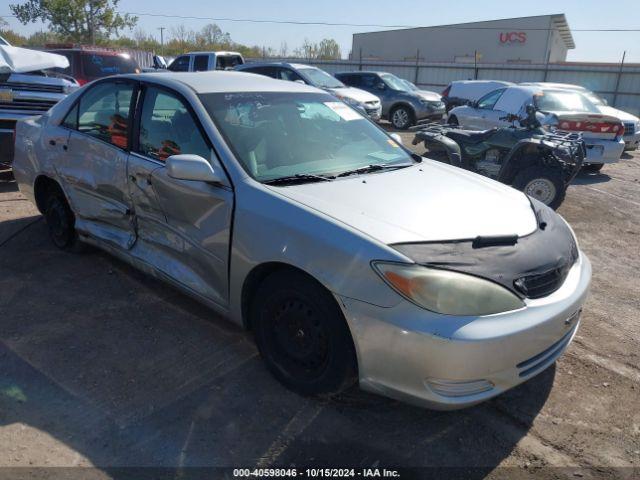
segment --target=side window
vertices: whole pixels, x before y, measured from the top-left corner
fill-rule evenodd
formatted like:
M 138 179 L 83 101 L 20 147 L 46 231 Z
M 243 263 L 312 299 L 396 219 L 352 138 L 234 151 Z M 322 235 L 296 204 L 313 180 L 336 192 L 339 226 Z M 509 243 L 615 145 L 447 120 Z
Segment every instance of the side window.
M 185 72 L 189 71 L 189 67 L 190 55 L 184 55 L 176 58 L 171 64 L 168 68 L 168 70 L 178 72 Z
M 198 55 L 194 57 L 194 63 L 193 70 L 197 72 L 202 71 L 207 71 L 208 69 L 209 56 L 207 55 Z M 188 63 L 187 66 L 188 68 Z
M 223 70 L 232 69 L 238 65 L 242 65 L 244 63 L 242 59 L 239 55 L 222 55 L 216 57 L 216 69 Z
M 78 131 L 112 144 L 121 148 L 127 148 L 127 141 L 130 128 L 129 114 L 134 88 L 132 83 L 123 83 L 105 82 L 90 88 L 81 98 L 79 103 L 77 129 Z
M 478 109 L 492 109 L 496 103 L 502 95 L 506 89 L 499 89 L 494 91 L 487 94 L 478 101 Z
M 369 74 L 365 74 L 360 76 L 361 86 L 364 88 L 368 88 L 372 89 L 376 87 L 376 85 L 381 82 L 380 81 L 376 75 Z
M 339 80 L 340 80 L 347 85 L 356 87 L 360 86 L 360 76 L 358 75 L 343 75 L 345 76 L 340 76 Z
M 294 71 L 290 69 L 286 68 L 279 68 L 277 69 L 278 75 L 277 79 L 278 78 L 282 80 L 293 81 L 299 80 L 304 81 L 300 75 Z
M 172 94 L 150 86 L 145 94 L 140 123 L 139 146 L 139 153 L 164 162 L 170 155 L 185 154 L 194 154 L 199 155 L 206 159 L 210 159 L 211 151 L 189 111 L 181 100 Z
M 63 122 L 62 121 L 62 126 L 73 130 L 78 130 L 78 118 L 79 104 L 77 101 L 74 106 L 67 114 Z

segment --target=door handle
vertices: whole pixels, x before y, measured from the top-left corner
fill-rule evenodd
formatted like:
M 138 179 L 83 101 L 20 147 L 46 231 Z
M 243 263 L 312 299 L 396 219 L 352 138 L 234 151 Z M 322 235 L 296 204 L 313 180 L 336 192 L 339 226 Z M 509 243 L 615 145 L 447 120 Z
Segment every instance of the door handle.
M 50 139 L 49 142 L 49 143 L 51 146 L 55 146 L 56 145 L 56 141 L 54 139 Z

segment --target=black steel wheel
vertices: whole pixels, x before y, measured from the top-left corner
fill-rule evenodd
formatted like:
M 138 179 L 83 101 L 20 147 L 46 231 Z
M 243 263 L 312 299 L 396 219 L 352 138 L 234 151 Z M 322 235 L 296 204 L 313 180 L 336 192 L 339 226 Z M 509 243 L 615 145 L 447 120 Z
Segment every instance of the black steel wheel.
M 533 166 L 523 170 L 516 175 L 513 182 L 513 187 L 538 200 L 555 210 L 560 206 L 564 199 L 566 194 L 566 186 L 560 169 L 541 166 Z
M 305 274 L 295 271 L 278 271 L 266 278 L 256 293 L 251 311 L 253 327 L 258 348 L 269 369 L 278 380 L 292 390 L 304 395 L 337 393 L 352 384 L 355 379 L 356 364 L 354 347 L 347 324 L 334 298 L 320 285 Z
M 54 245 L 63 250 L 73 251 L 77 252 L 84 251 L 85 244 L 81 242 L 75 229 L 75 217 L 62 193 L 57 189 L 51 189 L 47 197 L 45 207 L 44 216 L 48 227 L 49 235 Z

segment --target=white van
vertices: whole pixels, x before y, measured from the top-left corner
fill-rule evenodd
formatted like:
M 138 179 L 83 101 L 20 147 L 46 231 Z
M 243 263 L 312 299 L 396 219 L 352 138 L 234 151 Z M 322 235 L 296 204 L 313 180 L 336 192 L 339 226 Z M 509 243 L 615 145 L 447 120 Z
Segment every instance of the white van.
M 181 72 L 192 72 L 216 70 L 229 70 L 245 63 L 243 56 L 239 52 L 223 51 L 211 51 L 209 52 L 191 52 L 178 56 L 168 67 L 168 71 Z

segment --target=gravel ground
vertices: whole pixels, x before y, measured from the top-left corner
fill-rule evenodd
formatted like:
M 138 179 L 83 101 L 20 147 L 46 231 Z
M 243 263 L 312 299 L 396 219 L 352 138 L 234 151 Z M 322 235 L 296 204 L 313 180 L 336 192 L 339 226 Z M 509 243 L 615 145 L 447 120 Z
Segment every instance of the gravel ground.
M 581 247 L 592 259 L 594 275 L 592 289 L 576 339 L 557 364 L 526 383 L 483 405 L 456 412 L 432 412 L 361 392 L 355 388 L 334 399 L 304 399 L 282 388 L 263 367 L 250 335 L 171 288 L 149 278 L 102 252 L 77 255 L 60 252 L 49 243 L 43 220 L 6 176 L 0 183 L 0 468 L 0 478 L 43 478 L 56 472 L 77 478 L 109 478 L 118 475 L 106 467 L 164 467 L 178 478 L 187 467 L 302 465 L 405 466 L 458 467 L 445 475 L 459 474 L 465 478 L 501 478 L 507 475 L 522 478 L 638 478 L 640 467 L 640 153 L 636 153 L 597 174 L 578 176 L 560 210 L 576 231 Z M 95 469 L 47 469 L 41 467 L 99 467 Z M 432 469 L 411 473 L 421 477 Z

